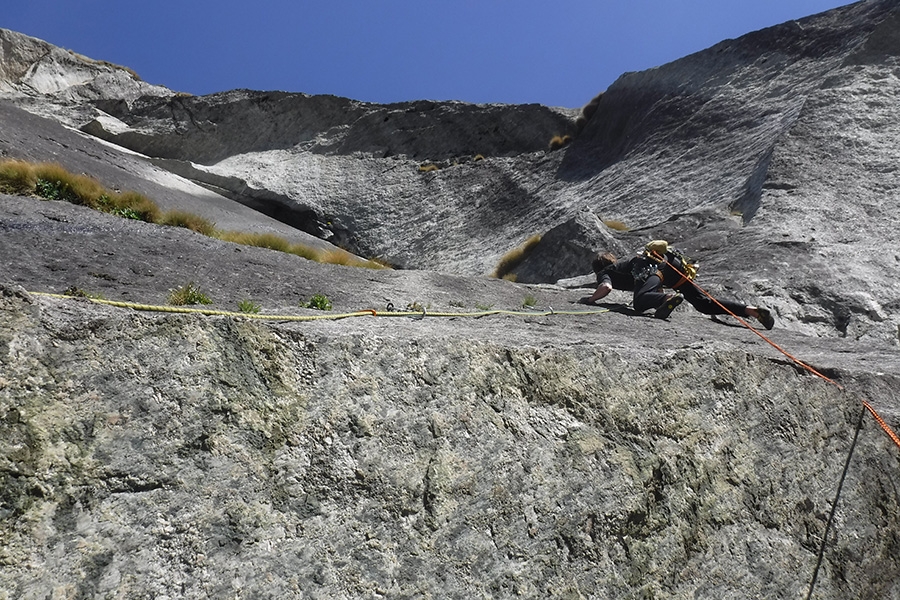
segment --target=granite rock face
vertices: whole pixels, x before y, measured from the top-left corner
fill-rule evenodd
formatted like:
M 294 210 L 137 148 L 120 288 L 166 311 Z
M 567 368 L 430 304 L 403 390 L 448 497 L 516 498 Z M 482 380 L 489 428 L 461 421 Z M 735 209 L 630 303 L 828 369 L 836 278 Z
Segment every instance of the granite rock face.
M 809 587 L 830 508 L 862 409 L 854 397 L 768 357 L 720 343 L 693 343 L 682 333 L 646 352 L 628 332 L 614 329 L 576 344 L 538 331 L 557 328 L 551 316 L 530 325 L 509 321 L 445 323 L 408 320 L 270 325 L 224 318 L 141 314 L 69 301 L 35 299 L 6 288 L 0 310 L 3 548 L 0 585 L 9 598 L 139 596 L 284 598 L 429 597 L 660 597 L 693 598 L 800 597 Z M 897 597 L 897 450 L 869 418 L 858 440 L 816 589 L 816 598 Z M 897 377 L 845 374 L 844 383 L 882 395 L 899 381 Z
M 336 266 L 112 216 L 64 203 L 0 195 L 0 598 L 330 598 L 798 598 L 814 586 L 814 598 L 900 598 L 900 451 L 862 407 L 865 399 L 897 430 L 900 314 L 895 218 L 899 196 L 900 2 L 859 3 L 744 36 L 647 72 L 626 74 L 587 106 L 588 121 L 570 109 L 418 101 L 381 106 L 332 97 L 240 90 L 196 98 L 142 82 L 127 70 L 0 29 L 0 156 L 60 163 L 117 189 L 137 189 L 165 207 L 201 213 L 225 228 L 269 232 L 326 249 L 335 244 L 404 268 L 376 271 Z M 710 320 L 684 304 L 666 321 L 634 315 L 617 290 L 598 311 L 574 303 L 591 286 L 590 257 L 600 249 L 625 254 L 663 237 L 701 261 L 700 283 L 715 294 L 770 306 L 778 321 L 767 337 L 839 385 L 817 377 L 731 319 Z M 171 290 L 189 281 L 210 294 L 215 310 L 230 311 L 249 298 L 272 320 L 132 310 L 40 293 L 85 290 L 113 301 L 162 306 Z M 543 239 L 514 271 L 519 282 L 486 278 L 503 255 L 536 233 Z M 334 302 L 331 314 L 301 307 L 316 293 Z M 551 136 L 577 133 L 572 143 L 550 152 Z M 288 318 L 350 315 L 359 316 L 296 322 Z

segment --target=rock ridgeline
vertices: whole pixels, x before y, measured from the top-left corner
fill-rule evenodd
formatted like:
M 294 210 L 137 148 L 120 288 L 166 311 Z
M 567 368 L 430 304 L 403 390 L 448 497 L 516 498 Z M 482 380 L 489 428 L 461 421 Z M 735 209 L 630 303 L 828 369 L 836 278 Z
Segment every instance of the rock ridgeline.
M 891 425 L 900 424 L 897 266 L 892 217 L 898 198 L 900 61 L 898 1 L 863 2 L 728 41 L 670 64 L 623 77 L 579 111 L 419 101 L 381 107 L 339 98 L 240 90 L 196 98 L 142 82 L 127 71 L 0 29 L 0 155 L 31 160 L 53 160 L 117 188 L 141 190 L 171 208 L 187 207 L 220 222 L 310 239 L 311 233 L 409 269 L 370 271 L 322 264 L 61 204 L 0 196 L 0 598 L 115 597 L 357 598 L 361 597 L 702 598 L 899 598 L 897 448 L 860 406 L 868 399 Z M 582 291 L 546 283 L 583 274 L 598 248 L 626 253 L 660 236 L 701 259 L 701 282 L 713 291 L 772 306 L 779 320 L 770 337 L 843 387 L 818 379 L 732 322 L 711 321 L 684 306 L 667 321 L 637 317 L 619 304 L 602 314 L 563 315 Z M 163 304 L 172 288 L 190 280 L 212 295 L 216 310 L 252 298 L 267 315 L 330 316 L 297 307 L 316 292 L 329 296 L 338 314 L 363 310 L 366 317 L 296 322 L 136 311 L 27 293 L 84 289 L 112 300 Z M 514 271 L 520 283 L 484 278 L 505 252 L 537 232 L 542 240 Z M 439 311 L 523 310 L 525 304 L 548 310 L 478 318 L 432 316 Z M 551 153 L 546 142 L 563 133 L 575 140 Z M 401 318 L 384 308 L 416 307 L 416 318 Z
M 35 112 L 71 125 L 92 117 L 93 113 L 91 102 L 115 98 L 130 102 L 148 96 L 170 97 L 175 93 L 165 87 L 144 83 L 138 75 L 128 68 L 103 61 L 95 60 L 26 35 L 0 28 L 0 93 L 3 97 L 11 99 Z

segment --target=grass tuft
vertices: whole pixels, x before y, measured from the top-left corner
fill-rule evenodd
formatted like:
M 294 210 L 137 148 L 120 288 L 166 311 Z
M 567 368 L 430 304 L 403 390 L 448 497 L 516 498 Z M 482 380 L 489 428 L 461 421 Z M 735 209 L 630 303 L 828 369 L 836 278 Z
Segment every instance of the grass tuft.
M 603 222 L 608 228 L 619 231 L 629 231 L 629 228 L 624 222 L 616 220 L 603 220 Z
M 305 303 L 301 301 L 300 306 L 304 308 L 308 308 L 325 311 L 330 311 L 332 308 L 332 303 L 324 294 L 315 294 Z
M 162 213 L 157 205 L 153 201 L 139 193 L 131 191 L 127 191 L 119 194 L 102 194 L 97 200 L 97 209 L 114 215 L 151 223 L 157 223 Z
M 243 245 L 270 249 L 285 252 L 289 252 L 291 248 L 291 244 L 284 238 L 272 233 L 250 233 L 244 232 L 216 230 L 212 236 L 225 241 L 236 243 Z
M 553 151 L 563 147 L 571 142 L 573 138 L 569 135 L 555 135 L 551 140 L 549 144 L 549 150 Z
M 535 234 L 527 239 L 524 243 L 503 255 L 491 276 L 500 279 L 507 279 L 507 275 L 512 275 L 512 271 L 521 264 L 540 242 L 543 237 L 539 234 Z
M 199 289 L 193 282 L 187 284 L 171 291 L 168 300 L 169 304 L 175 306 L 194 305 L 199 304 L 208 305 L 213 303 L 210 297 Z
M 238 308 L 240 312 L 245 313 L 251 314 L 255 314 L 259 313 L 261 308 L 260 305 L 255 303 L 250 300 L 241 300 L 238 304 Z
M 179 210 L 171 210 L 162 214 L 157 222 L 160 224 L 165 225 L 185 228 L 198 233 L 212 237 L 217 232 L 214 223 L 205 218 L 190 212 Z
M 10 194 L 22 195 L 33 194 L 35 189 L 36 179 L 33 166 L 29 163 L 23 161 L 13 160 L 4 160 L 0 165 L 0 192 Z
M 288 252 L 297 256 L 318 262 L 322 262 L 321 257 L 321 252 L 315 248 L 304 244 L 297 243 L 290 246 Z

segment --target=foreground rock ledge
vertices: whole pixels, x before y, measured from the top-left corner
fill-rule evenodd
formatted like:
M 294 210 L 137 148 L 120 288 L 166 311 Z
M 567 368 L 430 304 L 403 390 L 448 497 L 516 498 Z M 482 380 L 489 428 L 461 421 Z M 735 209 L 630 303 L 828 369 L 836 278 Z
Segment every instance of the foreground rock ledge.
M 0 597 L 472 598 L 476 597 L 595 598 L 798 598 L 807 593 L 828 515 L 860 414 L 858 400 L 779 361 L 728 345 L 638 348 L 614 338 L 603 343 L 513 342 L 495 334 L 508 325 L 501 320 L 461 322 L 435 333 L 425 321 L 361 319 L 303 324 L 271 324 L 227 318 L 138 313 L 73 301 L 38 299 L 5 287 L 0 301 Z M 847 476 L 816 587 L 816 598 L 898 597 L 898 452 L 870 419 L 865 419 Z M 889 376 L 856 374 L 853 385 L 877 391 L 897 384 Z

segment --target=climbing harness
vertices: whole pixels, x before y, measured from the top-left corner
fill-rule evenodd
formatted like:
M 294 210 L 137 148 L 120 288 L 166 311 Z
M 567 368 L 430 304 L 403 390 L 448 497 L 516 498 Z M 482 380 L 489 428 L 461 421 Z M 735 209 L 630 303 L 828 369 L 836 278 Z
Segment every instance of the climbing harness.
M 644 276 L 643 280 L 654 274 L 669 287 L 676 290 L 687 282 L 695 280 L 699 266 L 694 260 L 688 257 L 681 251 L 671 247 L 665 241 L 659 240 L 647 243 L 643 255 L 656 263 L 656 269 L 654 273 L 652 266 L 644 267 L 651 270 Z M 678 282 L 672 283 L 666 282 L 664 270 L 667 264 L 679 275 Z M 678 262 L 677 267 L 669 257 Z

